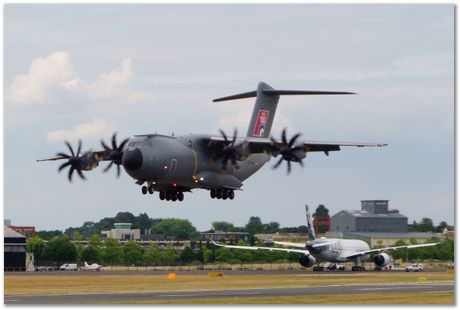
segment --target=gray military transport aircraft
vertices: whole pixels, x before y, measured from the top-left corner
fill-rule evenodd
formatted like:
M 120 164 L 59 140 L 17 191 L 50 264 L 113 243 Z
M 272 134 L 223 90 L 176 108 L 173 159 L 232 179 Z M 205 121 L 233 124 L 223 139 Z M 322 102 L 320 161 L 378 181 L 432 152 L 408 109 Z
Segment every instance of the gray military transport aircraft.
M 117 176 L 120 176 L 120 165 L 141 186 L 143 194 L 158 192 L 160 200 L 175 201 L 184 199 L 184 193 L 196 188 L 209 190 L 211 199 L 234 199 L 234 190 L 240 190 L 244 181 L 256 172 L 273 157 L 281 156 L 273 168 L 279 167 L 283 161 L 287 161 L 287 173 L 291 173 L 291 162 L 297 162 L 303 167 L 303 160 L 308 152 L 323 152 L 327 155 L 332 151 L 339 151 L 342 146 L 371 147 L 381 147 L 387 144 L 326 142 L 312 141 L 296 142 L 301 134 L 297 133 L 288 140 L 285 128 L 282 132 L 281 141 L 269 136 L 280 95 L 338 95 L 355 94 L 350 92 L 321 91 L 278 90 L 261 81 L 257 90 L 212 100 L 216 102 L 255 97 L 256 100 L 246 137 L 237 137 L 236 127 L 232 137 L 228 137 L 222 129 L 219 136 L 203 134 L 197 135 L 170 136 L 158 134 L 150 134 L 136 135 L 117 144 L 116 133 L 112 136 L 111 147 L 101 140 L 103 151 L 89 151 L 81 153 L 82 143 L 80 139 L 76 153 L 68 141 L 64 141 L 71 154 L 60 152 L 53 158 L 38 160 L 43 161 L 67 160 L 57 168 L 59 172 L 68 167 L 68 180 L 72 183 L 72 176 L 75 170 L 81 179 L 86 179 L 82 172 L 92 170 L 102 161 L 110 162 L 103 172 L 108 171 L 113 165 L 117 165 Z

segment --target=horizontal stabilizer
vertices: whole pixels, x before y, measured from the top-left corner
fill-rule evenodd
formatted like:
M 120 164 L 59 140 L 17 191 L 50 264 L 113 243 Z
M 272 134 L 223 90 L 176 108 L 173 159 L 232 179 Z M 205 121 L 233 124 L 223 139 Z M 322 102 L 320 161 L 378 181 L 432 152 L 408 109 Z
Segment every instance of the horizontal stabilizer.
M 269 89 L 265 89 L 261 91 L 268 96 L 292 95 L 344 95 L 357 94 L 352 92 L 334 91 L 321 91 L 299 90 L 285 90 Z M 217 102 L 233 100 L 240 99 L 256 97 L 257 95 L 257 91 L 252 91 L 229 96 L 218 98 L 213 100 L 213 102 Z

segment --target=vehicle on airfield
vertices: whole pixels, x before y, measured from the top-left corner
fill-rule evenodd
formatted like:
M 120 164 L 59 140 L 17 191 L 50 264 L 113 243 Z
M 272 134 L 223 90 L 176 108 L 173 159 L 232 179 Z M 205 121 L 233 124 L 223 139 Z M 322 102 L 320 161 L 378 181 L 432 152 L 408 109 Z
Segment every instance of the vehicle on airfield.
M 68 263 L 61 265 L 59 268 L 59 270 L 68 271 L 77 271 L 78 269 L 78 268 L 77 264 L 73 263 Z
M 423 271 L 424 269 L 424 268 L 423 264 L 415 263 L 409 266 L 405 267 L 405 271 L 407 272 L 414 271 L 414 272 Z
M 212 241 L 213 245 L 234 249 L 257 250 L 280 251 L 298 253 L 302 254 L 299 258 L 299 263 L 305 268 L 313 267 L 313 271 L 324 271 L 320 264 L 323 262 L 336 263 L 353 262 L 352 271 L 365 271 L 363 263 L 369 259 L 371 253 L 376 253 L 374 258 L 375 270 L 380 270 L 391 263 L 391 257 L 385 252 L 400 249 L 408 249 L 422 247 L 434 246 L 440 243 L 433 243 L 409 245 L 380 248 L 378 249 L 370 249 L 369 245 L 364 241 L 356 239 L 342 239 L 321 237 L 317 239 L 308 208 L 306 205 L 307 228 L 310 241 L 306 243 L 299 243 L 272 241 L 271 242 L 276 245 L 286 246 L 291 248 L 248 246 L 243 246 L 220 244 Z
M 381 147 L 387 144 L 308 141 L 301 142 L 297 141 L 301 134 L 297 133 L 288 140 L 286 127 L 282 132 L 281 140 L 274 139 L 270 134 L 280 95 L 339 95 L 354 94 L 350 92 L 321 91 L 277 90 L 265 83 L 260 82 L 257 90 L 212 100 L 215 102 L 256 97 L 252 115 L 246 137 L 238 137 L 236 127 L 232 137 L 228 137 L 222 129 L 219 137 L 207 134 L 175 136 L 156 134 L 146 134 L 136 135 L 117 144 L 116 133 L 112 136 L 111 147 L 101 140 L 102 151 L 89 151 L 81 153 L 82 143 L 80 139 L 76 153 L 68 141 L 64 141 L 71 154 L 60 152 L 53 158 L 38 160 L 44 161 L 67 160 L 57 168 L 59 172 L 68 167 L 68 180 L 72 183 L 72 176 L 75 170 L 81 179 L 86 179 L 82 172 L 94 169 L 102 160 L 110 162 L 103 172 L 108 171 L 113 165 L 117 165 L 117 176 L 120 176 L 120 165 L 141 187 L 143 194 L 158 192 L 160 200 L 175 201 L 184 199 L 184 193 L 198 188 L 209 190 L 211 199 L 234 199 L 235 191 L 241 189 L 244 181 L 256 172 L 273 157 L 281 156 L 272 168 L 278 168 L 283 161 L 287 161 L 287 173 L 291 173 L 291 163 L 295 162 L 304 167 L 303 160 L 309 152 L 323 152 L 327 155 L 332 151 L 339 151 L 342 146 L 369 147 Z

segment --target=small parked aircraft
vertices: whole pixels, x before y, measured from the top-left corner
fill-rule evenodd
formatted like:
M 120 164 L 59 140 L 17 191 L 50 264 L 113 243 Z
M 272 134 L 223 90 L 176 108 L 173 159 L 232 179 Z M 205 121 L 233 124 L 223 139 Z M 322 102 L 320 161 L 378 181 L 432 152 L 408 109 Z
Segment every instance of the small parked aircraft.
M 90 265 L 89 265 L 85 260 L 84 265 L 81 269 L 81 270 L 86 271 L 99 271 L 101 270 L 102 266 L 96 263 L 94 263 Z

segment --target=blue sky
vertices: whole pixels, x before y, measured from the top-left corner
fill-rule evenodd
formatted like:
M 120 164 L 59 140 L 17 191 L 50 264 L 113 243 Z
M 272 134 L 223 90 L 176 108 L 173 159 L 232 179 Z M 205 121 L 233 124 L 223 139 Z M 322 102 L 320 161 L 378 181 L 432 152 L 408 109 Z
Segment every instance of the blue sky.
M 17 225 L 34 225 L 39 229 L 62 229 L 114 215 L 119 211 L 146 212 L 152 217 L 186 217 L 201 230 L 209 229 L 213 220 L 224 220 L 243 226 L 251 215 L 260 216 L 263 222 L 277 221 L 283 226 L 304 225 L 303 206 L 323 204 L 334 214 L 344 209 L 360 209 L 360 199 L 387 199 L 413 222 L 429 216 L 436 224 L 443 220 L 453 225 L 454 207 L 454 5 L 314 5 L 310 4 L 270 5 L 231 4 L 225 5 L 166 5 L 154 4 L 132 5 L 54 5 L 6 4 L 4 10 L 4 66 L 5 198 L 4 216 Z M 85 148 L 97 149 L 101 138 L 108 140 L 115 130 L 121 138 L 136 134 L 159 132 L 164 134 L 215 133 L 220 128 L 230 132 L 235 125 L 241 134 L 246 132 L 253 104 L 251 99 L 216 104 L 210 101 L 214 98 L 255 89 L 258 81 L 265 81 L 276 88 L 354 91 L 358 96 L 297 96 L 281 98 L 272 131 L 277 138 L 285 125 L 291 134 L 300 131 L 304 140 L 382 142 L 390 144 L 386 149 L 346 148 L 327 157 L 322 154 L 308 154 L 304 168 L 296 167 L 290 176 L 285 176 L 285 165 L 276 171 L 269 168 L 275 161 L 248 180 L 232 202 L 211 200 L 207 191 L 196 190 L 181 203 L 162 202 L 156 197 L 140 195 L 140 189 L 126 173 L 116 180 L 114 170 L 104 175 L 100 168 L 86 174 L 89 180 L 67 183 L 65 174 L 57 174 L 57 163 L 35 163 L 36 159 L 51 156 L 66 149 L 61 140 L 68 139 L 74 144 L 82 136 Z

